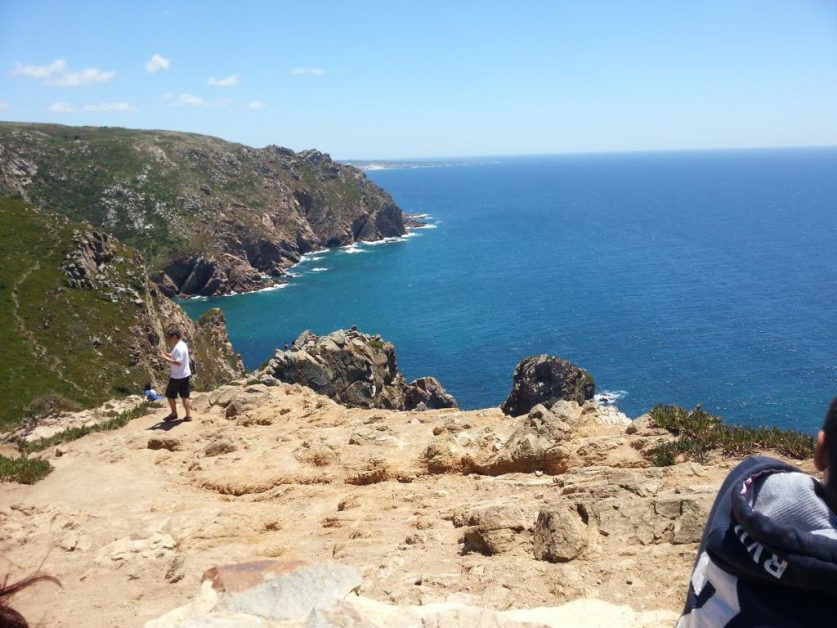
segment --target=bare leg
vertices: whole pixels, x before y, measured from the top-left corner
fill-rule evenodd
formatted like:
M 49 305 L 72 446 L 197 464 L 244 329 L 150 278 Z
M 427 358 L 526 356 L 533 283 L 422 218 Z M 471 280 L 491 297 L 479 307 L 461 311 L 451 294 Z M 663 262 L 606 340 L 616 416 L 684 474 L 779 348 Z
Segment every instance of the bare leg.
M 182 402 L 184 407 L 185 412 L 185 416 L 187 419 L 191 418 L 191 402 L 189 398 L 182 398 Z
M 176 417 L 177 415 L 177 410 L 176 399 L 171 398 L 167 398 L 171 411 L 171 416 Z

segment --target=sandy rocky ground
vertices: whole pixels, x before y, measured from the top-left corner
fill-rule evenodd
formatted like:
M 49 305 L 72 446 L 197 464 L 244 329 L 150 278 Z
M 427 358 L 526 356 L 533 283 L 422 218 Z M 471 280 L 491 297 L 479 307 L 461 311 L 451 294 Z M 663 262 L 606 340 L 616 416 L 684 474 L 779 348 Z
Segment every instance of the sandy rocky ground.
M 204 572 L 215 566 L 265 559 L 354 567 L 359 577 L 354 611 L 306 625 L 485 625 L 672 626 L 681 607 L 700 534 L 713 497 L 732 462 L 684 463 L 665 468 L 650 468 L 646 457 L 666 436 L 641 418 L 628 425 L 592 403 L 561 402 L 512 420 L 496 409 L 462 412 L 454 409 L 408 412 L 349 409 L 298 385 L 247 385 L 242 382 L 195 397 L 196 421 L 162 424 L 167 409 L 161 407 L 115 431 L 95 434 L 44 452 L 56 470 L 35 486 L 4 484 L 0 488 L 0 572 L 17 578 L 39 569 L 60 578 L 63 589 L 44 583 L 19 594 L 13 605 L 39 626 L 141 626 L 195 600 Z M 174 612 L 151 626 L 223 625 L 186 621 Z M 262 621 L 261 625 L 305 625 L 305 615 L 290 621 Z M 421 608 L 436 610 L 421 618 Z M 98 420 L 89 413 L 79 420 Z

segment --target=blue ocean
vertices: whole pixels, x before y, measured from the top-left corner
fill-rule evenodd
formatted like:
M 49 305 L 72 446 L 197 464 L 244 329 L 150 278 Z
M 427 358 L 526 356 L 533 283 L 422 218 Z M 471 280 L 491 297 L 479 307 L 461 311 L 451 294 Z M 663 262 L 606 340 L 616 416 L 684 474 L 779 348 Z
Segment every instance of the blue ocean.
M 632 418 L 661 402 L 703 407 L 738 425 L 776 425 L 814 433 L 837 389 L 837 148 L 520 157 L 406 164 L 367 173 L 408 212 L 428 214 L 428 226 L 401 240 L 373 245 L 365 244 L 306 256 L 288 285 L 279 290 L 183 303 L 193 318 L 210 306 L 224 309 L 233 343 L 248 368 L 256 368 L 278 348 L 308 328 L 320 334 L 354 325 L 396 343 L 399 365 L 408 379 L 432 374 L 468 409 L 496 405 L 509 393 L 515 364 L 528 355 L 546 353 L 563 357 L 591 371 L 598 387 Z

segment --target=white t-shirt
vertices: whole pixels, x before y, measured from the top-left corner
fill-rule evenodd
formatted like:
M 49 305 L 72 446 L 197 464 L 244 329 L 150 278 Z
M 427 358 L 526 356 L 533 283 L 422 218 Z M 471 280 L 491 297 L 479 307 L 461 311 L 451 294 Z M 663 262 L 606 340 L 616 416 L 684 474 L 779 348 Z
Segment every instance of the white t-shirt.
M 189 350 L 185 342 L 181 338 L 171 351 L 171 357 L 181 363 L 179 364 L 171 364 L 171 377 L 177 379 L 188 377 L 191 375 L 189 354 Z

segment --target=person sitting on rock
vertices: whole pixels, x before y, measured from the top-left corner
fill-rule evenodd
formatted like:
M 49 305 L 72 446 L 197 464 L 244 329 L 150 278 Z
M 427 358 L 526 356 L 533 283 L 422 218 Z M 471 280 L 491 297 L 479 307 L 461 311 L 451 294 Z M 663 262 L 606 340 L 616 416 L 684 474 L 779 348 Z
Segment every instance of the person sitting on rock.
M 775 626 L 831 626 L 837 609 L 837 473 L 829 473 L 832 465 L 837 466 L 837 401 L 836 397 L 831 403 L 823 425 L 816 438 L 814 466 L 824 473 L 824 483 L 779 460 L 761 456 L 747 458 L 732 470 L 726 478 L 712 507 L 703 535 L 691 578 L 686 604 L 676 628 Z
M 157 401 L 163 398 L 152 386 L 151 382 L 147 382 L 145 385 L 144 392 L 145 399 L 148 401 Z

